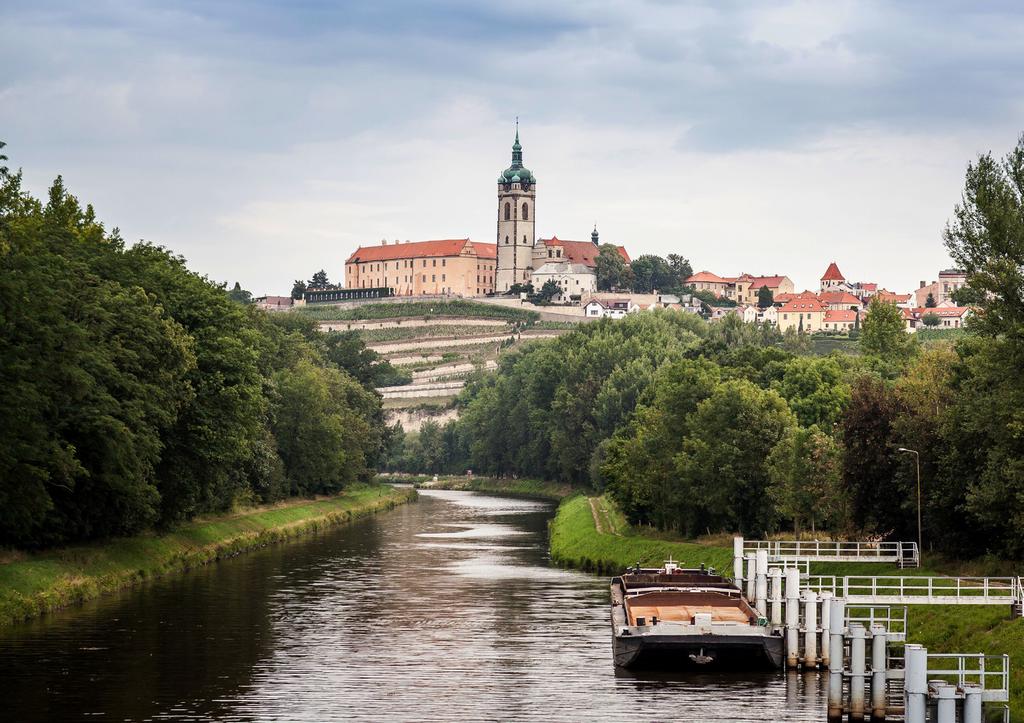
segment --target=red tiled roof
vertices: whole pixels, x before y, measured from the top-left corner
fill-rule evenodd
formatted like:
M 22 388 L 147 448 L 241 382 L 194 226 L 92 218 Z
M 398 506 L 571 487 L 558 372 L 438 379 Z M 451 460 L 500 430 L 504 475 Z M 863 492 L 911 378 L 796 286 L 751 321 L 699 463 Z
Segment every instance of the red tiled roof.
M 941 317 L 961 317 L 970 310 L 969 307 L 917 307 L 911 311 L 917 316 L 922 316 L 928 313 L 934 313 Z
M 872 283 L 861 283 L 860 288 L 865 291 L 877 291 L 877 283 L 870 282 Z
M 909 300 L 912 294 L 898 294 L 883 289 L 877 292 L 873 298 L 877 299 L 880 301 L 892 303 L 903 303 Z
M 735 279 L 726 279 L 708 271 L 701 271 L 687 278 L 685 283 L 689 284 L 697 282 L 724 283 L 732 283 Z
M 824 317 L 824 322 L 853 322 L 856 320 L 858 312 L 854 310 L 845 309 L 841 310 L 827 310 Z
M 411 258 L 438 257 L 449 257 L 461 255 L 467 244 L 481 257 L 496 258 L 496 245 L 470 241 L 467 237 L 466 239 L 456 239 L 434 240 L 373 246 L 361 246 L 351 254 L 345 263 L 382 261 Z
M 826 280 L 845 281 L 845 277 L 841 273 L 835 261 L 831 262 L 821 280 Z
M 861 303 L 860 299 L 845 291 L 832 291 L 819 294 L 818 297 L 824 304 L 850 304 L 859 306 Z
M 780 307 L 778 311 L 787 312 L 818 312 L 825 311 L 824 305 L 816 299 L 802 298 L 796 298 L 786 302 Z
M 778 288 L 787 277 L 783 276 L 752 276 L 748 274 L 744 274 L 739 277 L 739 280 L 749 281 L 750 288 L 757 289 L 766 286 L 771 289 Z
M 599 247 L 590 242 L 565 240 L 553 236 L 549 239 L 540 239 L 539 242 L 547 246 L 561 246 L 564 252 L 563 257 L 572 263 L 582 264 L 593 268 L 596 264 L 596 259 L 599 253 Z M 625 263 L 630 263 L 630 259 L 623 246 L 618 246 L 617 250 Z

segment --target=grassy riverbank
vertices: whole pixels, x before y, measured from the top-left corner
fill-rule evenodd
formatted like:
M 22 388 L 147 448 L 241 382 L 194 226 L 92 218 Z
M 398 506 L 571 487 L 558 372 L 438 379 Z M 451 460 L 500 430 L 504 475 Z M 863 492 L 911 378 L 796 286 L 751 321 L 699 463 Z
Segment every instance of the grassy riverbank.
M 376 484 L 355 486 L 336 496 L 317 500 L 292 500 L 272 506 L 196 520 L 165 534 L 147 534 L 37 553 L 6 553 L 0 563 L 0 628 L 171 572 L 183 571 L 252 549 L 306 534 L 390 508 L 415 498 L 415 491 Z
M 602 498 L 590 498 L 580 495 L 563 501 L 551 525 L 550 541 L 552 558 L 557 564 L 608 575 L 616 573 L 638 561 L 644 566 L 657 566 L 670 556 L 688 566 L 704 562 L 732 576 L 732 547 L 671 540 L 640 534 L 630 526 L 612 502 Z M 909 641 L 926 646 L 930 652 L 979 652 L 1011 655 L 1011 720 L 1024 722 L 1024 619 L 1010 619 L 1008 606 L 923 606 L 908 606 Z M 900 570 L 894 566 L 862 563 L 815 563 L 811 574 L 830 575 L 937 575 L 962 573 L 963 563 L 949 563 L 954 567 L 947 570 L 944 563 L 934 564 L 913 570 Z
M 379 481 L 405 482 L 410 483 L 421 489 L 435 489 L 476 491 L 511 496 L 543 498 L 558 501 L 572 494 L 576 491 L 570 484 L 530 479 L 503 479 L 475 476 L 471 477 L 450 475 L 440 476 L 435 482 L 432 475 L 383 474 L 377 477 Z

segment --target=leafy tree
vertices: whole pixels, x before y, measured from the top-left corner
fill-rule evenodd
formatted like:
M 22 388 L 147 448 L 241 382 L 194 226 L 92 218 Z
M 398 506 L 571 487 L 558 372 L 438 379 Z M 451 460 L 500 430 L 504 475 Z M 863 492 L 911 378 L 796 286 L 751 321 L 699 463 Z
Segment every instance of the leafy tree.
M 233 288 L 227 292 L 230 299 L 238 303 L 244 304 L 248 304 L 252 302 L 252 293 L 241 288 L 240 284 L 237 280 Z
M 598 291 L 606 291 L 629 287 L 632 280 L 631 274 L 617 247 L 612 244 L 601 244 L 596 262 L 596 279 Z
M 548 279 L 543 285 L 538 295 L 543 302 L 550 302 L 552 298 L 553 298 L 561 293 L 561 287 L 552 279 Z
M 836 358 L 821 358 L 802 356 L 791 359 L 786 366 L 782 378 L 772 386 L 788 403 L 801 425 L 808 427 L 815 426 L 829 432 L 840 419 L 850 398 L 850 390 L 843 378 L 843 370 Z
M 763 286 L 758 289 L 758 308 L 765 309 L 773 305 L 774 301 L 774 294 L 771 288 L 767 286 Z
M 325 270 L 321 269 L 321 270 L 313 274 L 308 284 L 307 288 L 322 288 L 330 286 L 330 282 L 327 274 Z
M 906 362 L 916 351 L 915 339 L 906 333 L 904 320 L 901 311 L 896 305 L 873 298 L 864 319 L 859 340 L 860 347 L 863 353 L 876 358 L 886 364 L 898 366 Z
M 745 380 L 734 380 L 719 385 L 709 398 L 700 403 L 685 427 L 687 434 L 680 453 L 674 458 L 680 487 L 678 497 L 685 530 L 690 535 L 706 531 L 739 530 L 745 534 L 765 534 L 775 527 L 775 510 L 765 502 L 769 481 L 766 461 L 772 449 L 797 423 L 783 399 L 773 391 L 761 389 Z
M 291 293 L 291 298 L 295 300 L 302 299 L 307 287 L 307 283 L 300 279 L 294 281 Z
M 673 283 L 671 286 L 666 285 L 665 291 L 678 292 L 684 289 L 686 280 L 693 275 L 692 267 L 688 259 L 678 254 L 669 254 L 667 257 L 668 264 L 674 274 Z
M 9 170 L 4 163 L 9 160 L 7 156 L 2 151 L 6 144 L 6 143 L 0 140 L 0 178 L 6 177 L 9 173 Z
M 922 323 L 926 326 L 931 327 L 935 327 L 940 326 L 941 320 L 938 314 L 933 312 L 928 312 L 923 315 L 921 319 Z
M 1021 339 L 1024 328 L 1024 296 L 1020 291 L 1024 286 L 1024 133 L 1016 145 L 1000 162 L 987 153 L 968 165 L 962 201 L 955 208 L 953 221 L 947 225 L 944 234 L 945 245 L 954 261 L 967 274 L 967 286 L 957 291 L 960 301 L 979 308 L 980 312 L 972 318 L 972 325 L 981 333 L 993 336 L 1004 334 L 1011 338 Z
M 665 259 L 655 255 L 642 255 L 633 260 L 630 265 L 633 276 L 632 291 L 639 293 L 651 293 L 656 290 L 664 292 L 674 291 L 680 287 L 679 276 L 679 271 L 674 269 Z
M 926 308 L 935 308 L 937 305 L 935 298 L 932 292 L 929 292 L 926 298 L 925 305 Z
M 793 521 L 793 531 L 799 535 L 803 522 L 808 522 L 813 533 L 819 523 L 841 528 L 845 521 L 845 491 L 842 485 L 841 448 L 831 436 L 813 426 L 791 429 L 776 445 L 769 455 L 767 465 L 770 482 L 768 493 L 780 515 Z

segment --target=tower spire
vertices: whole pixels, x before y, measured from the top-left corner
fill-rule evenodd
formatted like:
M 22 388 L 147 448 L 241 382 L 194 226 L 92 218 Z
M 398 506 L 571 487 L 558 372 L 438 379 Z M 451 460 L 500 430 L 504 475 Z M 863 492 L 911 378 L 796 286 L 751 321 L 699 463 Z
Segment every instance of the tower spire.
M 599 246 L 599 235 L 595 221 L 594 229 L 591 235 L 592 242 L 595 246 Z
M 516 125 L 514 144 L 512 146 L 512 168 L 517 169 L 522 168 L 522 149 L 519 138 L 518 123 L 518 116 L 516 116 L 515 126 Z

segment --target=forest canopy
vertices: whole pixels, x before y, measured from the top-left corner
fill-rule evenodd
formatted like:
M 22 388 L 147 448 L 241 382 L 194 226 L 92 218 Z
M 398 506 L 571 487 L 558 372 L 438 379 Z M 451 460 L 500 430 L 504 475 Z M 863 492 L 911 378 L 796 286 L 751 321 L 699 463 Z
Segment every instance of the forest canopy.
M 229 289 L 189 270 L 183 258 L 150 243 L 126 245 L 116 230 L 105 230 L 90 205 L 83 206 L 57 177 L 45 201 L 34 198 L 23 189 L 21 172 L 0 174 L 0 412 L 5 433 L 0 437 L 0 544 L 42 546 L 113 535 L 131 534 L 155 525 L 167 526 L 203 512 L 227 510 L 235 504 L 269 502 L 293 495 L 332 493 L 353 482 L 370 478 L 388 440 L 379 397 L 371 388 L 380 364 L 357 340 L 328 338 L 317 331 L 316 321 L 292 315 L 271 315 L 233 299 Z

